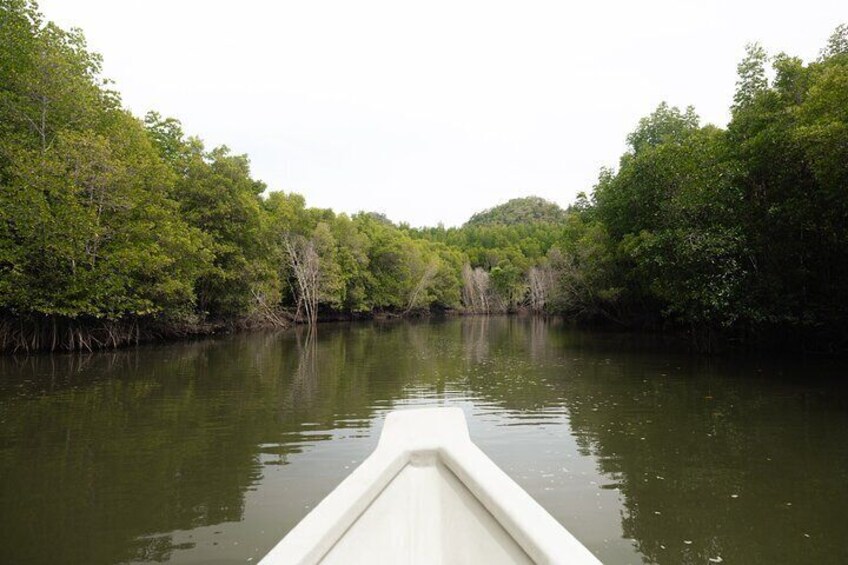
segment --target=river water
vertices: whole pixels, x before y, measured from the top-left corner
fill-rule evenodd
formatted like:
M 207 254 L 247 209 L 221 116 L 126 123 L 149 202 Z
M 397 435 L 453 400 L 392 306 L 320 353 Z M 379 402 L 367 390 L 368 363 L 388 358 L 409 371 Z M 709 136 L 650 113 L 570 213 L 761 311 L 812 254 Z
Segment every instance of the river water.
M 555 321 L 498 317 L 457 319 L 441 322 L 321 325 L 314 336 L 303 328 L 93 354 L 0 357 L 0 563 L 100 563 L 169 561 L 181 563 L 256 562 L 374 449 L 387 412 L 415 406 L 458 406 L 464 410 L 475 443 L 605 563 L 848 563 L 848 395 L 844 362 L 770 358 L 703 358 L 634 336 L 580 332 Z

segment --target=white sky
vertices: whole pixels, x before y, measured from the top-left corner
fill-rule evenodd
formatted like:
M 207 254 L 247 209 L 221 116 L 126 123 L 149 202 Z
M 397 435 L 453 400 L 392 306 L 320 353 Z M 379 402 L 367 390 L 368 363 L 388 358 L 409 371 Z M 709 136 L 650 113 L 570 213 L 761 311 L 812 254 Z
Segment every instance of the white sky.
M 247 0 L 225 2 L 205 0 L 41 0 L 41 12 L 63 27 L 82 27 L 92 49 L 104 55 L 105 75 L 115 80 L 126 105 L 140 117 L 150 108 L 181 120 L 187 133 L 199 135 L 210 148 L 221 143 L 250 156 L 254 176 L 265 181 L 270 189 L 300 192 L 311 206 L 330 207 L 340 212 L 378 211 L 413 225 L 459 225 L 475 212 L 514 197 L 535 194 L 567 206 L 578 192 L 591 190 L 601 166 L 616 166 L 628 132 L 663 100 L 678 106 L 694 105 L 703 120 L 725 126 L 734 88 L 736 66 L 748 41 L 760 41 L 772 55 L 780 51 L 812 60 L 837 24 L 848 21 L 846 0 L 772 1 L 721 0 L 709 1 L 498 1 Z

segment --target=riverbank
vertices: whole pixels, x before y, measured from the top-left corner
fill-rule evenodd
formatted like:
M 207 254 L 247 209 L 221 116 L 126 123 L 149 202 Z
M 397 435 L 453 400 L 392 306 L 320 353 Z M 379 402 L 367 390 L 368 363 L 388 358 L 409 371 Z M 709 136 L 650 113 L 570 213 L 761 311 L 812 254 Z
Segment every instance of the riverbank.
M 174 322 L 153 318 L 140 318 L 129 320 L 68 319 L 59 317 L 0 318 L 0 354 L 24 354 L 46 352 L 90 351 L 119 348 L 153 342 L 171 342 L 217 335 L 225 335 L 243 331 L 267 329 L 285 329 L 299 325 L 308 325 L 308 321 L 292 312 L 280 309 L 272 313 L 267 312 L 232 320 L 193 322 Z M 421 311 L 401 312 L 382 310 L 381 311 L 348 313 L 330 311 L 319 313 L 317 324 L 345 321 L 416 319 L 435 317 L 453 317 L 473 314 L 456 310 Z
M 798 332 L 790 335 L 779 328 L 764 329 L 747 336 L 717 332 L 708 327 L 683 327 L 660 323 L 636 325 L 628 325 L 600 319 L 583 320 L 558 314 L 539 314 L 524 307 L 510 312 L 478 313 L 455 309 L 419 310 L 408 312 L 388 310 L 349 313 L 327 310 L 319 313 L 316 327 L 342 322 L 376 321 L 385 322 L 408 320 L 443 320 L 462 317 L 493 318 L 534 318 L 540 320 L 552 320 L 580 331 L 591 331 L 603 335 L 617 335 L 629 342 L 652 344 L 671 351 L 688 352 L 710 357 L 739 354 L 774 354 L 842 358 L 848 356 L 848 346 L 834 349 L 832 340 L 817 340 L 815 334 Z M 299 326 L 308 326 L 308 320 L 296 317 L 294 312 L 280 309 L 273 314 L 254 315 L 236 320 L 174 323 L 152 318 L 127 321 L 75 320 L 45 318 L 41 320 L 0 318 L 0 355 L 18 355 L 118 349 L 153 343 L 164 344 L 261 330 L 283 330 Z

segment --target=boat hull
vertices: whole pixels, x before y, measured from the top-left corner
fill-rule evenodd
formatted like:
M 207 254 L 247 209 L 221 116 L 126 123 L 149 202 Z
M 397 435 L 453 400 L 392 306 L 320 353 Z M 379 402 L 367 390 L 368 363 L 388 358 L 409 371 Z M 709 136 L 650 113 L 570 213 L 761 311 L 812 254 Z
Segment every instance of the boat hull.
M 308 515 L 264 558 L 263 563 L 329 564 L 382 563 L 434 564 L 439 563 L 556 563 L 595 564 L 600 563 L 592 554 L 482 452 L 470 439 L 464 415 L 457 407 L 395 411 L 388 415 L 377 449 Z

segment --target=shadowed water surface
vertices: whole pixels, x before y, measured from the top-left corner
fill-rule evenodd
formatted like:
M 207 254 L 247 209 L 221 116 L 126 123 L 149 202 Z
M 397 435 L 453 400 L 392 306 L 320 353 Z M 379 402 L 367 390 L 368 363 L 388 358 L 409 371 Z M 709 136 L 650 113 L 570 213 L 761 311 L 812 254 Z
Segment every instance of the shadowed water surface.
M 513 318 L 472 318 L 430 323 L 327 325 L 312 337 L 304 331 L 244 334 L 220 339 L 95 354 L 0 358 L 0 563 L 104 563 L 164 561 L 195 563 L 256 562 L 374 449 L 387 411 L 414 406 L 453 405 L 465 410 L 473 441 L 605 563 L 848 563 L 848 519 L 848 417 L 843 364 L 813 360 L 709 359 L 687 355 L 629 336 L 578 332 L 554 322 Z

